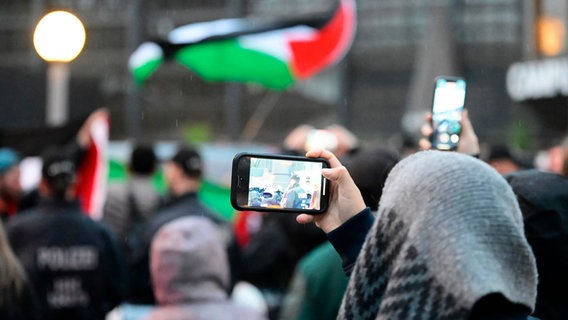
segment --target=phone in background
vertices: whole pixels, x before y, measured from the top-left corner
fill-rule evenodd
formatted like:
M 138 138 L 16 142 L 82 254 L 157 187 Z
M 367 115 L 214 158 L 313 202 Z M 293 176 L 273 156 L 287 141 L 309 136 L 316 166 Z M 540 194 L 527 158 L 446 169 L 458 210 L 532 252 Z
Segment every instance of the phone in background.
M 432 105 L 432 126 L 434 131 L 430 139 L 433 148 L 440 150 L 448 150 L 452 151 L 457 149 L 460 140 L 462 112 L 465 106 L 466 82 L 464 78 L 456 77 L 440 76 L 435 79 L 434 95 Z
M 329 196 L 329 182 L 322 175 L 322 169 L 331 167 L 326 159 L 281 155 L 240 153 L 235 156 L 232 163 L 231 204 L 237 210 L 249 210 L 271 212 L 284 212 L 318 214 L 327 211 Z

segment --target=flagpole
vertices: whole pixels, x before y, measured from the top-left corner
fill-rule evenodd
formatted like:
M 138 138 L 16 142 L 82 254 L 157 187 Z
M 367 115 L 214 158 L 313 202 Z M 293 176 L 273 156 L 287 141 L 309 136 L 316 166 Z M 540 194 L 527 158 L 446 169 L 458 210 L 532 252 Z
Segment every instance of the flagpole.
M 251 142 L 256 136 L 260 130 L 268 116 L 274 108 L 278 102 L 281 96 L 280 92 L 267 91 L 265 95 L 260 102 L 255 110 L 253 111 L 252 115 L 247 122 L 244 128 L 240 139 L 247 142 Z
M 139 90 L 136 85 L 129 81 L 126 92 L 124 122 L 126 130 L 125 131 L 127 139 L 136 140 L 140 138 L 140 118 L 142 117 L 140 109 L 140 104 L 141 102 Z M 140 0 L 132 0 L 128 8 L 128 20 L 129 20 L 126 40 L 126 44 L 129 51 L 133 51 L 137 46 L 141 39 L 141 25 L 140 21 L 142 18 Z
M 241 123 L 243 94 L 242 85 L 234 82 L 231 82 L 225 85 L 225 133 L 228 139 L 232 141 L 236 140 L 241 132 Z M 244 0 L 228 1 L 228 8 L 227 8 L 229 16 L 238 17 L 242 17 L 246 12 L 245 4 Z
M 47 94 L 46 117 L 46 123 L 48 126 L 57 127 L 66 124 L 68 120 L 69 82 L 69 67 L 67 62 L 49 62 L 47 68 Z

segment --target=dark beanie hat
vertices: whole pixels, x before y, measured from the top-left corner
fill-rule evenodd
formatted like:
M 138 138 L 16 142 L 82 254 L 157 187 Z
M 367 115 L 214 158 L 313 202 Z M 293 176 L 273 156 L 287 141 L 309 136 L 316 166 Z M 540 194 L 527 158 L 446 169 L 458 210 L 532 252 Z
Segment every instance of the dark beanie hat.
M 57 189 L 64 189 L 74 180 L 76 173 L 76 165 L 72 156 L 70 155 L 62 149 L 57 147 L 51 147 L 46 150 L 42 156 L 43 165 L 42 166 L 42 177 L 53 187 Z
M 199 154 L 196 150 L 189 147 L 181 147 L 171 160 L 173 162 L 181 167 L 186 176 L 196 178 L 200 178 L 202 174 L 202 163 L 201 158 Z

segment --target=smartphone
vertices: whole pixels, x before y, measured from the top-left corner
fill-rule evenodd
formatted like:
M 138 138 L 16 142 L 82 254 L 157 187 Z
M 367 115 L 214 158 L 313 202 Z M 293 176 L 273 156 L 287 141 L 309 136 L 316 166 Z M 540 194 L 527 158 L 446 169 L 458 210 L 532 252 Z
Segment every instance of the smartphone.
M 233 157 L 231 185 L 231 204 L 237 210 L 250 210 L 268 212 L 283 212 L 317 214 L 327 211 L 329 199 L 329 181 L 322 176 L 322 169 L 331 167 L 326 159 L 284 155 L 241 153 Z
M 434 94 L 432 105 L 432 126 L 434 131 L 430 139 L 433 148 L 440 150 L 447 150 L 452 151 L 457 149 L 460 140 L 462 112 L 465 106 L 466 86 L 465 78 L 457 77 L 440 76 L 435 78 Z

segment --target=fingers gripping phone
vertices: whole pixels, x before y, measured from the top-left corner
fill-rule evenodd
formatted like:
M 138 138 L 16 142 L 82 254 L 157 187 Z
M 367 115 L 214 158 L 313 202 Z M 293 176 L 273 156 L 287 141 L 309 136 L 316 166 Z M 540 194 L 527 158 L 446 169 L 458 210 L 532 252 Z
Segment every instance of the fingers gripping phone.
M 231 196 L 231 204 L 237 210 L 248 210 L 272 212 L 284 212 L 318 214 L 327 211 L 329 199 L 329 181 L 322 176 L 322 169 L 331 167 L 326 159 L 279 155 L 240 153 L 234 157 L 232 167 Z
M 440 76 L 435 79 L 434 95 L 432 105 L 432 126 L 434 131 L 430 138 L 433 148 L 440 150 L 448 150 L 452 151 L 457 149 L 460 140 L 462 112 L 465 106 L 466 84 L 465 78 L 455 77 Z

